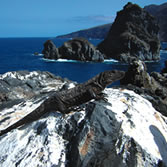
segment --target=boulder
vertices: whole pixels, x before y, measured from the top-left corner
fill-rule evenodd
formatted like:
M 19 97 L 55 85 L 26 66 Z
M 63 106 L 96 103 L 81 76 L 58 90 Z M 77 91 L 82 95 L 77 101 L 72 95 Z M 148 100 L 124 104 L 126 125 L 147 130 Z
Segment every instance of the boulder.
M 36 56 L 40 54 L 38 52 L 34 52 L 34 56 L 35 54 Z
M 126 85 L 125 88 L 132 90 L 146 98 L 146 99 L 150 101 L 157 111 L 161 112 L 163 115 L 167 116 L 167 77 L 164 75 L 157 72 L 152 72 L 151 74 L 147 73 L 147 71 L 145 63 L 139 60 L 140 61 L 135 61 L 132 63 L 131 64 L 128 70 L 125 74 L 125 77 L 119 82 L 123 85 Z
M 89 41 L 83 38 L 77 38 L 70 40 L 64 43 L 59 49 L 59 51 L 63 58 L 68 59 L 83 61 L 87 61 L 100 62 L 104 61 L 104 59 L 103 54 L 102 54 L 97 50 L 96 49 Z
M 64 43 L 61 47 L 57 48 L 51 40 L 45 42 L 44 47 L 44 49 L 42 53 L 44 54 L 44 58 L 53 59 L 58 60 L 56 59 L 60 59 L 58 58 L 72 60 L 85 61 L 100 62 L 104 61 L 104 55 L 97 50 L 96 49 L 89 41 L 83 38 L 76 38 L 71 40 L 70 40 Z
M 167 118 L 156 111 L 152 106 L 150 102 L 133 92 L 125 89 L 116 89 L 108 88 L 103 92 L 106 93 L 108 102 L 104 101 L 94 101 L 87 103 L 81 111 L 77 112 L 72 112 L 64 116 L 57 111 L 47 113 L 40 119 L 16 129 L 0 137 L 0 163 L 2 167 L 8 166 L 13 167 L 17 166 L 32 167 L 36 166 L 45 167 L 61 166 L 68 167 L 96 167 L 100 166 L 107 167 L 123 167 L 127 166 L 138 167 L 144 166 L 151 167 L 167 166 L 167 161 L 166 157 L 167 153 L 167 135 L 166 131 L 167 127 Z M 28 110 L 30 112 L 41 104 L 42 100 L 38 97 L 36 100 L 32 99 L 21 103 L 10 108 L 5 108 L 1 110 L 0 123 L 0 130 L 6 127 L 13 121 L 8 118 L 15 120 L 19 116 L 23 116 Z
M 112 25 L 107 37 L 98 45 L 98 49 L 107 56 L 105 57 L 107 58 L 111 58 L 116 59 L 123 62 L 129 63 L 135 60 L 150 61 L 158 61 L 160 58 L 160 41 L 158 36 L 159 28 L 158 24 L 156 20 L 156 19 L 143 9 L 138 6 L 138 5 L 130 3 L 128 3 L 128 4 L 124 6 L 123 10 L 119 11 L 115 20 L 113 24 Z
M 153 93 L 158 86 L 159 86 L 154 79 L 150 77 L 150 76 L 147 72 L 147 68 L 144 62 L 140 60 L 138 61 L 133 61 L 130 65 L 127 72 L 125 73 L 125 77 L 119 82 L 124 85 L 131 84 L 139 87 L 146 88 L 150 89 L 150 86 Z
M 42 52 L 44 54 L 44 58 L 49 59 L 55 59 L 56 60 L 60 58 L 60 55 L 56 46 L 53 42 L 54 41 L 48 40 L 44 43 L 44 48 Z

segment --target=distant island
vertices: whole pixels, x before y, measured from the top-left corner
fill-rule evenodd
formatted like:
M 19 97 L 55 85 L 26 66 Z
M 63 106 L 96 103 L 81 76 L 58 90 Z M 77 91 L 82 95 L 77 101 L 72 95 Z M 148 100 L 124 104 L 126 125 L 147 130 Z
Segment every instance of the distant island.
M 92 38 L 93 39 L 102 39 L 106 38 L 107 35 L 111 27 L 112 23 L 108 24 L 102 25 L 95 27 L 94 27 L 87 29 L 78 31 L 63 35 L 58 36 L 55 38 L 71 38 L 82 37 L 88 39 Z M 167 3 L 165 3 L 161 5 L 152 5 L 146 6 L 143 8 L 147 11 L 157 19 L 160 27 L 160 40 L 163 41 L 167 41 L 167 28 L 166 30 L 167 24 Z
M 78 31 L 63 35 L 58 36 L 55 38 L 75 38 L 80 37 L 88 39 L 90 38 L 95 39 L 104 39 L 107 35 L 107 34 L 109 31 L 111 27 L 112 23 L 108 24 L 102 25 L 87 29 Z

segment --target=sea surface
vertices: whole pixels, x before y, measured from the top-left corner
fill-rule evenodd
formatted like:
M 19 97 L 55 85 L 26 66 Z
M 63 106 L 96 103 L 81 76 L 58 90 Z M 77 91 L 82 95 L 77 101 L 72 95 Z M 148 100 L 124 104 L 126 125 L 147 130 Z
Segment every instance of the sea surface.
M 68 39 L 45 38 L 0 38 L 0 74 L 2 74 L 11 71 L 16 71 L 25 70 L 32 71 L 37 70 L 44 71 L 48 71 L 54 74 L 80 83 L 85 81 L 92 77 L 98 73 L 107 70 L 114 70 L 112 69 L 122 70 L 126 71 L 128 69 L 128 65 L 114 60 L 108 60 L 103 63 L 96 63 L 72 61 L 63 60 L 55 61 L 51 61 L 43 59 L 43 55 L 41 54 L 43 49 L 43 43 L 49 39 L 53 40 L 57 47 L 61 46 L 65 41 L 70 40 Z M 147 63 L 148 72 L 156 71 L 159 72 L 164 66 L 164 61 L 167 60 L 167 51 L 161 50 L 161 58 L 160 62 Z M 96 45 L 102 40 L 96 40 L 90 39 L 89 41 L 95 45 Z M 167 43 L 162 43 L 162 48 L 167 48 Z M 41 53 L 38 55 L 34 55 L 35 52 Z

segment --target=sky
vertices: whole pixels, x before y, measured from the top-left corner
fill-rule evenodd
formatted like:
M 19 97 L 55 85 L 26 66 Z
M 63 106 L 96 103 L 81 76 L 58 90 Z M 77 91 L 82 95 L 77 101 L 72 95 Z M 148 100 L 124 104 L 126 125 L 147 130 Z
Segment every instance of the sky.
M 122 9 L 124 5 L 125 5 L 130 1 L 128 0 L 69 0 L 0 0 L 0 37 L 53 37 L 64 34 L 72 32 L 79 30 L 113 22 L 116 16 L 116 12 Z M 160 5 L 166 2 L 166 0 L 132 0 L 129 2 L 135 3 L 142 7 L 152 4 Z

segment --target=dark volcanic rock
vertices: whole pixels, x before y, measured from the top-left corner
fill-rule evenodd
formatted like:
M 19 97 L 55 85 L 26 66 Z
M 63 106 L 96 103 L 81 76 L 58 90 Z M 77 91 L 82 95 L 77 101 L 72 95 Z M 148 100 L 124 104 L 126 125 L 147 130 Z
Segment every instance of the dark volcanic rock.
M 103 54 L 102 54 L 97 50 L 96 49 L 88 40 L 81 38 L 75 38 L 77 39 L 70 40 L 64 43 L 64 45 L 59 48 L 59 53 L 61 54 L 62 58 L 67 59 L 77 60 L 84 61 L 91 61 L 100 62 L 104 60 Z
M 145 63 L 141 61 L 134 61 L 134 62 L 130 64 L 130 66 L 128 70 L 125 74 L 125 77 L 121 80 L 121 84 L 125 85 L 130 84 L 140 87 L 149 88 L 152 83 L 153 83 L 152 78 L 151 79 L 148 73 L 147 74 L 147 69 Z
M 44 44 L 44 48 L 42 52 L 44 54 L 44 58 L 51 59 L 59 59 L 60 57 L 58 50 L 56 46 L 51 40 L 47 40 Z
M 152 103 L 152 104 L 156 110 L 160 112 L 164 115 L 167 116 L 167 77 L 166 75 L 155 72 L 153 72 L 149 75 L 147 72 L 146 65 L 141 61 L 134 61 L 129 68 L 125 75 L 125 77 L 119 82 L 123 85 L 126 85 L 126 88 L 130 89 L 143 96 Z
M 128 3 L 123 9 L 117 13 L 117 16 L 105 40 L 101 42 L 98 46 L 98 48 L 101 52 L 105 54 L 107 58 L 113 58 L 128 63 L 135 59 L 145 60 L 150 61 L 155 60 L 159 60 L 160 58 L 160 42 L 158 37 L 159 27 L 155 18 L 143 9 L 138 6 L 138 5 L 130 3 Z
M 44 45 L 44 49 L 42 53 L 44 54 L 44 58 L 52 59 L 56 59 L 55 60 L 60 58 L 64 59 L 73 60 L 85 61 L 102 62 L 104 59 L 104 55 L 97 50 L 96 49 L 88 40 L 81 38 L 77 38 L 68 41 L 64 43 L 61 47 L 57 48 L 51 40 L 46 41 Z

